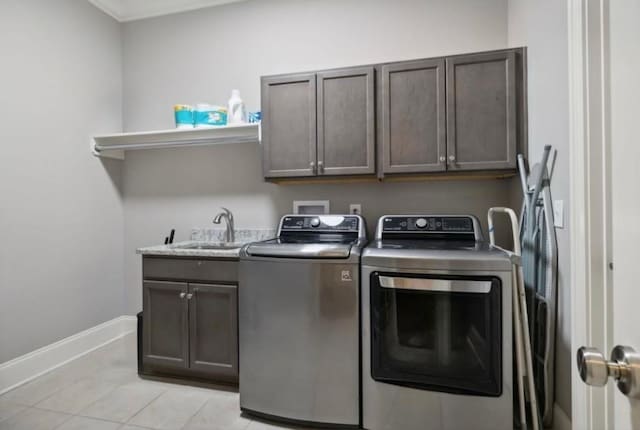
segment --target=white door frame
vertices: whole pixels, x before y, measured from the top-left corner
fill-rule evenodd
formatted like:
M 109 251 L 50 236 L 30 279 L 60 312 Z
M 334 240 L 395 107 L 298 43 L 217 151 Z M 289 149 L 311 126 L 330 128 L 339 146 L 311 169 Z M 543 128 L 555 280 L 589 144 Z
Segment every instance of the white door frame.
M 610 317 L 611 295 L 611 273 L 609 269 L 611 258 L 611 231 L 609 195 L 608 191 L 610 170 L 608 51 L 608 0 L 568 0 L 570 146 L 571 236 L 571 294 L 572 312 L 571 347 L 574 354 L 580 346 L 594 346 L 608 356 L 610 349 L 612 325 Z M 593 389 L 581 382 L 575 361 L 572 365 L 572 428 L 578 430 L 601 430 L 612 429 L 613 383 L 606 387 Z

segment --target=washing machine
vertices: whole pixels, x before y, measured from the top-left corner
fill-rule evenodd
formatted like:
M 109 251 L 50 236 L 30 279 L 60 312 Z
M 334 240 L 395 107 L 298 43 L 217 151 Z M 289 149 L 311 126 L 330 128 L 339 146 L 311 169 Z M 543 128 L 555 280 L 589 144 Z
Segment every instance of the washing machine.
M 360 255 L 366 243 L 366 230 L 363 218 L 355 215 L 287 215 L 281 219 L 277 238 L 247 245 L 241 250 L 239 276 L 239 351 L 240 375 L 239 380 L 240 406 L 243 412 L 271 420 L 284 421 L 294 425 L 339 428 L 360 428 L 360 277 Z
M 512 325 L 512 265 L 506 253 L 490 248 L 484 240 L 478 219 L 469 215 L 389 215 L 379 218 L 375 240 L 364 249 L 361 262 L 362 356 L 362 393 L 363 427 L 370 430 L 496 430 L 513 428 Z

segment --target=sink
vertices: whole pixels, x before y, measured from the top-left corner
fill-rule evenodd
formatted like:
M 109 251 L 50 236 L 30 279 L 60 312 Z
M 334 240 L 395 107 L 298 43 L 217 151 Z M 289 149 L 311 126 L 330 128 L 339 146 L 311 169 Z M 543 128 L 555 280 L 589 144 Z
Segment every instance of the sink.
M 204 250 L 218 250 L 233 249 L 237 249 L 243 246 L 243 243 L 229 242 L 199 242 L 197 243 L 193 243 L 178 245 L 173 246 L 174 249 L 181 249 Z

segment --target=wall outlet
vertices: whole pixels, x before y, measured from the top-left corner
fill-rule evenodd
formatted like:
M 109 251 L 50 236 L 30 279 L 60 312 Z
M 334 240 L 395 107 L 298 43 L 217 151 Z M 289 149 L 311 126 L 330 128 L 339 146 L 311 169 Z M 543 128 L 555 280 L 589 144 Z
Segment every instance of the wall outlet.
M 564 204 L 563 200 L 554 200 L 553 203 L 553 208 L 554 226 L 558 228 L 564 228 Z
M 349 209 L 349 213 L 353 215 L 362 215 L 362 209 L 361 204 L 350 204 Z

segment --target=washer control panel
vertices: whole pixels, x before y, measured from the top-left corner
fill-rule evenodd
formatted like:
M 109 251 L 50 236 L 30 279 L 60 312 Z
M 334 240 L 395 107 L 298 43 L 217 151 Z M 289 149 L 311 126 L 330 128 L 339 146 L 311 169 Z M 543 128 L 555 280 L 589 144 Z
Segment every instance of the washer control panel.
M 475 217 L 468 215 L 453 215 L 449 216 L 433 215 L 391 215 L 380 218 L 377 229 L 376 236 L 380 239 L 384 234 L 396 236 L 408 235 L 428 238 L 435 235 L 445 239 L 449 237 L 456 239 L 463 235 L 470 237 L 479 238 L 481 235 L 479 224 Z
M 287 215 L 282 218 L 280 227 L 280 231 L 310 231 L 333 232 L 360 232 L 360 216 L 338 215 Z

